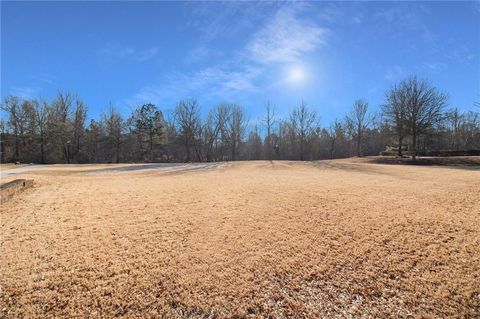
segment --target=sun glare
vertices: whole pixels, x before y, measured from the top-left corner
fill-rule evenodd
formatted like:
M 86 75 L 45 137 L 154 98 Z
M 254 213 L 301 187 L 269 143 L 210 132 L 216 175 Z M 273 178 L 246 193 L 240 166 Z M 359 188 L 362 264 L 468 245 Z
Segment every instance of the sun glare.
M 286 80 L 291 84 L 299 84 L 305 81 L 306 75 L 305 69 L 301 66 L 297 65 L 293 66 L 290 66 L 287 70 Z

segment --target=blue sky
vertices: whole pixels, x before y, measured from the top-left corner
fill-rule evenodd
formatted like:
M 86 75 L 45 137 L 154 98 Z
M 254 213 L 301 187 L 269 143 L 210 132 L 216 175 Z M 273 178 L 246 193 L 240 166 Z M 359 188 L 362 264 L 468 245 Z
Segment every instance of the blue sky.
M 303 99 L 320 114 L 322 125 L 327 126 L 334 118 L 342 118 L 356 98 L 366 98 L 373 112 L 383 101 L 385 89 L 411 74 L 427 78 L 435 85 L 450 94 L 450 105 L 466 110 L 474 110 L 473 101 L 480 100 L 480 2 L 420 2 L 412 3 L 376 2 L 313 2 L 305 3 L 227 2 L 1 2 L 1 96 L 14 94 L 30 98 L 52 98 L 59 89 L 77 93 L 86 103 L 91 117 L 98 117 L 112 101 L 126 116 L 137 105 L 144 102 L 153 102 L 163 110 L 172 109 L 180 99 L 197 98 L 205 111 L 221 102 L 239 103 L 248 109 L 252 121 L 262 114 L 264 102 L 270 101 L 276 105 L 278 115 L 284 116 Z

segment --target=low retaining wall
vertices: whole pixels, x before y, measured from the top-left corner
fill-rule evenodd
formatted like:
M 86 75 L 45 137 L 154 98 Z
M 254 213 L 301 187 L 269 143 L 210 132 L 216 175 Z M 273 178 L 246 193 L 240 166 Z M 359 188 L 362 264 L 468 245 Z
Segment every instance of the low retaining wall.
M 480 150 L 472 149 L 474 150 L 440 150 L 422 151 L 418 151 L 418 156 L 444 157 L 465 156 L 480 156 Z M 386 150 L 379 153 L 379 155 L 384 156 L 398 156 L 398 150 L 392 149 L 390 150 Z M 411 156 L 412 152 L 407 150 L 403 150 L 402 153 L 405 156 Z
M 0 199 L 1 203 L 2 203 L 8 200 L 14 196 L 15 194 L 19 193 L 28 188 L 33 187 L 33 180 L 21 179 L 17 179 L 10 182 L 0 185 L 0 194 L 1 198 Z

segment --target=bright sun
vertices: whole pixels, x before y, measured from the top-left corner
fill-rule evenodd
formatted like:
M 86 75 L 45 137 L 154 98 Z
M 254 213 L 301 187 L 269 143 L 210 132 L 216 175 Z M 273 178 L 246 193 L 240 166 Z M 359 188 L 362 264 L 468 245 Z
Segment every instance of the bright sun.
M 304 81 L 306 77 L 306 73 L 303 67 L 301 66 L 296 65 L 294 66 L 290 66 L 287 70 L 286 80 L 290 83 L 293 84 L 299 84 Z

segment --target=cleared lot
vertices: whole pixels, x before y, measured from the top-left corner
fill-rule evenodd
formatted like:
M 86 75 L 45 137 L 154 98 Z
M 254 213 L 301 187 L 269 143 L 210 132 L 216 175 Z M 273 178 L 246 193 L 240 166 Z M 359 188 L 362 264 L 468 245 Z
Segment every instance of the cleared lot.
M 1 309 L 3 317 L 158 317 L 343 317 L 474 317 L 480 314 L 480 171 L 473 167 L 463 168 L 372 164 L 359 159 L 308 163 L 284 162 L 250 162 L 216 165 L 186 164 L 185 169 L 158 167 L 132 168 L 140 165 L 56 165 L 23 172 L 1 181 L 17 178 L 34 178 L 37 186 L 1 206 Z

